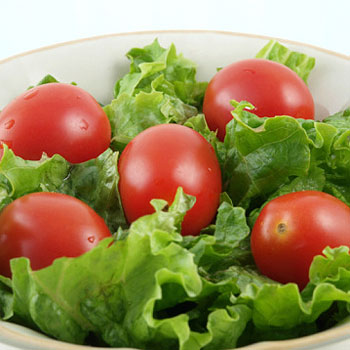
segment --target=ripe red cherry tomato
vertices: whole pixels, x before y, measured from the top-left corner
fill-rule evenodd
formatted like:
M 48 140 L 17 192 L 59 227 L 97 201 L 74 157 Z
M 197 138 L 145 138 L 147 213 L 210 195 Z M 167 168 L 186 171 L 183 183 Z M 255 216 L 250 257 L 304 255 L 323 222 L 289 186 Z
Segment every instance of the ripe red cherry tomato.
M 322 254 L 323 249 L 328 246 L 334 248 L 343 245 L 350 246 L 350 208 L 337 198 L 325 193 L 316 191 L 302 191 L 287 194 L 272 200 L 263 208 L 253 228 L 251 236 L 251 248 L 256 264 L 261 272 L 272 279 L 282 283 L 293 282 L 297 283 L 302 290 L 309 281 L 309 268 L 314 256 Z
M 107 116 L 102 108 L 92 96 L 84 90 L 71 84 L 51 83 L 35 87 L 22 94 L 7 105 L 0 114 L 0 141 L 7 144 L 18 156 L 30 160 L 39 160 L 44 152 L 50 156 L 56 153 L 60 154 L 67 160 L 73 163 L 79 163 L 96 157 L 109 147 L 111 136 L 111 127 Z
M 204 100 L 203 109 L 209 128 L 214 131 L 218 130 L 218 138 L 223 141 L 226 131 L 226 125 L 232 118 L 231 112 L 233 108 L 229 101 L 233 100 L 240 101 L 244 100 L 249 102 L 255 106 L 255 110 L 251 111 L 261 117 L 273 117 L 277 115 L 287 115 L 298 118 L 310 119 L 314 119 L 314 102 L 311 94 L 308 88 L 302 79 L 293 71 L 284 65 L 271 61 L 263 59 L 248 59 L 236 62 L 220 70 L 210 81 L 205 94 Z
M 41 269 L 51 264 L 54 259 L 61 257 L 76 257 L 96 246 L 98 242 L 107 237 L 111 237 L 110 232 L 103 219 L 91 208 L 83 202 L 73 197 L 58 193 L 41 192 L 26 195 L 17 199 L 8 205 L 0 214 L 0 274 L 10 277 L 11 273 L 9 263 L 10 259 L 23 256 L 29 258 L 33 270 Z
M 182 235 L 197 235 L 199 231 L 210 223 L 215 215 L 219 202 L 221 190 L 221 173 L 214 149 L 199 133 L 185 126 L 174 124 L 164 124 L 149 128 L 142 132 L 133 139 L 122 152 L 119 163 L 120 180 L 119 187 L 122 204 L 128 221 L 132 222 L 141 216 L 152 213 L 154 210 L 150 204 L 151 199 L 164 199 L 171 205 L 178 187 L 182 187 L 185 193 L 195 196 L 196 202 L 192 209 L 185 216 L 182 226 Z

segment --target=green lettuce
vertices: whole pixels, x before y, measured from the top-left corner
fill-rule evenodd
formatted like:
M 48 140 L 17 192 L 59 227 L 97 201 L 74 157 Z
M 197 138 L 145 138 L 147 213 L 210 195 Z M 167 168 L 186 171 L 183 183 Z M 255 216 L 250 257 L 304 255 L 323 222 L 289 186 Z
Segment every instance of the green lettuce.
M 350 129 L 350 108 L 349 108 L 342 111 L 341 111 L 324 119 L 323 122 L 333 126 L 337 128 L 340 132 L 344 132 Z
M 147 46 L 130 50 L 127 55 L 130 60 L 130 72 L 116 82 L 113 101 L 104 107 L 112 126 L 113 140 L 110 148 L 98 157 L 80 164 L 70 164 L 58 155 L 35 161 L 26 161 L 16 156 L 4 144 L 4 155 L 0 162 L 0 209 L 24 194 L 40 191 L 52 191 L 72 195 L 84 201 L 103 217 L 114 235 L 78 258 L 60 258 L 44 269 L 32 271 L 29 259 L 19 258 L 11 260 L 12 280 L 0 275 L 0 318 L 25 325 L 62 341 L 88 345 L 153 349 L 208 350 L 229 349 L 260 341 L 293 338 L 315 333 L 346 321 L 350 313 L 350 256 L 348 247 L 326 248 L 322 255 L 315 257 L 309 272 L 310 282 L 302 292 L 292 283 L 283 285 L 259 274 L 250 249 L 250 231 L 263 206 L 272 199 L 287 193 L 304 190 L 317 190 L 329 193 L 350 205 L 350 111 L 344 110 L 321 121 L 297 119 L 286 116 L 260 118 L 248 111 L 252 106 L 247 102 L 234 103 L 233 119 L 227 126 L 226 138 L 222 143 L 209 128 L 201 111 L 206 84 L 196 82 L 196 65 L 176 52 L 174 44 L 165 50 L 156 40 Z M 195 204 L 195 198 L 186 195 L 180 187 L 172 205 L 160 199 L 152 200 L 155 213 L 140 218 L 128 226 L 125 219 L 118 192 L 118 152 L 138 133 L 149 127 L 162 123 L 180 123 L 197 131 L 211 143 L 217 155 L 222 172 L 223 192 L 215 220 L 197 236 L 180 236 L 181 224 L 185 214 Z M 273 40 L 258 53 L 257 57 L 273 60 L 289 66 L 306 81 L 315 61 L 306 55 L 294 52 Z M 39 84 L 57 82 L 53 76 L 47 76 Z
M 315 258 L 310 269 L 310 283 L 301 293 L 295 284 L 282 285 L 261 275 L 249 264 L 208 266 L 207 262 L 210 255 L 227 254 L 227 246 L 238 247 L 240 242 L 244 241 L 249 231 L 241 208 L 235 208 L 226 202 L 222 206 L 210 247 L 205 251 L 193 248 L 198 242 L 189 245 L 180 234 L 181 222 L 186 212 L 194 204 L 194 198 L 184 194 L 180 187 L 172 205 L 167 209 L 165 200 L 153 200 L 155 213 L 138 219 L 130 226 L 128 236 L 123 240 L 106 239 L 90 251 L 77 258 L 59 258 L 50 266 L 38 271 L 32 271 L 26 258 L 12 259 L 11 266 L 13 275 L 11 284 L 6 286 L 5 280 L 0 289 L 0 300 L 7 300 L 2 309 L 3 314 L 11 315 L 11 307 L 19 321 L 58 339 L 69 342 L 83 344 L 94 338 L 94 344 L 149 349 L 224 349 L 261 340 L 273 339 L 276 332 L 286 338 L 319 331 L 323 326 L 319 320 L 332 309 L 339 316 L 350 310 L 350 261 L 349 248 L 325 249 L 324 255 Z M 8 290 L 11 286 L 14 295 L 10 298 Z
M 272 118 L 260 118 L 245 109 L 253 107 L 248 103 L 243 101 L 239 103 L 233 101 L 235 108 L 233 112 L 234 119 L 227 125 L 227 131 L 224 144 L 216 147 L 217 153 L 222 169 L 224 188 L 234 204 L 255 211 L 264 203 L 285 193 L 304 190 L 317 190 L 330 193 L 350 205 L 350 146 L 348 141 L 349 129 L 345 127 L 349 123 L 347 110 L 320 121 L 297 119 L 287 116 L 279 116 Z
M 248 284 L 237 299 L 251 306 L 253 311 L 251 324 L 255 327 L 246 327 L 251 331 L 248 342 L 255 341 L 292 338 L 321 331 L 334 325 L 350 311 L 350 286 L 349 282 L 350 262 L 349 247 L 341 247 L 334 249 L 327 247 L 324 251 L 322 256 L 316 256 L 310 268 L 310 282 L 304 290 L 300 293 L 296 285 L 292 284 L 283 285 L 266 283 L 260 286 L 254 283 Z M 243 333 L 241 341 L 248 341 Z
M 119 175 L 118 170 L 118 152 L 114 152 L 110 149 L 108 149 L 97 158 L 81 163 L 72 165 L 68 174 L 57 191 L 71 195 L 85 202 L 97 212 L 105 221 L 112 232 L 116 232 L 119 227 L 126 227 L 126 221 L 121 204 L 118 188 Z
M 12 319 L 14 318 L 13 305 L 13 296 L 12 283 L 11 279 L 3 276 L 0 276 L 0 319 L 3 320 L 7 320 Z
M 223 201 L 219 208 L 215 224 L 211 227 L 203 231 L 201 235 L 196 237 L 190 236 L 184 237 L 183 244 L 190 252 L 194 254 L 196 263 L 203 273 L 211 273 L 218 270 L 232 266 L 239 266 L 253 264 L 249 241 L 249 236 L 250 230 L 246 220 L 245 210 L 240 207 L 233 207 L 231 203 Z
M 297 73 L 306 83 L 309 75 L 311 71 L 315 65 L 315 58 L 307 56 L 307 55 L 299 52 L 293 51 L 288 48 L 275 40 L 270 40 L 268 44 L 267 44 L 260 50 L 256 56 L 256 58 L 261 58 L 271 60 L 285 65 Z
M 4 152 L 0 162 L 0 209 L 2 209 L 14 200 L 28 193 L 45 191 L 58 192 L 60 187 L 65 179 L 68 175 L 70 167 L 63 157 L 56 155 L 50 158 L 45 155 L 38 161 L 23 160 L 22 158 L 15 156 L 13 152 L 4 144 Z
M 237 341 L 251 315 L 251 310 L 246 305 L 232 305 L 210 308 L 204 313 L 198 313 L 196 299 L 204 299 L 208 304 L 215 302 L 220 286 L 205 286 L 195 263 L 193 254 L 179 244 L 183 238 L 179 233 L 181 222 L 186 212 L 194 203 L 194 198 L 185 195 L 179 188 L 176 198 L 167 211 L 162 211 L 165 201 L 153 201 L 156 213 L 139 219 L 130 226 L 128 237 L 124 240 L 113 242 L 109 239 L 104 240 L 99 246 L 77 258 L 58 258 L 51 266 L 35 272 L 31 270 L 29 261 L 25 258 L 14 259 L 11 263 L 14 313 L 26 324 L 30 324 L 45 333 L 61 340 L 82 344 L 91 332 L 100 342 L 113 346 L 126 346 L 157 349 L 186 349 L 215 348 L 217 344 L 231 346 Z M 201 320 L 207 331 L 201 332 L 191 328 L 191 320 L 197 321 L 198 314 L 205 317 Z M 229 337 L 223 334 L 223 330 L 230 333 Z M 179 310 L 173 311 L 175 305 L 179 305 Z
M 296 119 L 288 116 L 281 116 L 273 118 L 260 118 L 243 110 L 251 105 L 244 102 L 235 105 L 233 120 L 228 123 L 224 144 L 227 152 L 218 156 L 224 157 L 221 161 L 225 189 L 235 205 L 248 207 L 252 199 L 266 198 L 278 188 L 284 184 L 292 177 L 305 176 L 310 168 L 311 155 L 308 136 Z
M 4 144 L 4 153 L 0 163 L 0 210 L 17 198 L 29 193 L 46 191 L 47 192 L 55 192 L 68 194 L 74 196 L 83 201 L 93 208 L 106 222 L 112 232 L 117 231 L 119 227 L 126 227 L 126 220 L 120 202 L 119 193 L 117 187 L 119 176 L 117 168 L 118 153 L 108 149 L 98 157 L 89 161 L 77 164 L 71 164 L 58 154 L 49 157 L 44 154 L 40 160 L 36 161 L 24 160 L 16 155 Z
M 36 86 L 52 83 L 60 83 L 60 81 L 56 79 L 53 75 L 49 74 L 47 74 L 35 85 L 29 86 L 28 89 L 32 88 Z M 74 85 L 78 85 L 74 82 L 69 83 L 71 84 Z
M 131 95 L 136 95 L 138 91 L 150 92 L 152 85 L 157 78 L 162 77 L 165 78 L 160 80 L 161 84 L 157 83 L 157 90 L 163 91 L 172 96 L 178 96 L 184 103 L 200 107 L 204 93 L 207 83 L 197 83 L 195 79 L 196 73 L 196 65 L 191 61 L 176 53 L 176 47 L 172 44 L 166 49 L 160 46 L 157 39 L 150 44 L 142 48 L 133 48 L 126 54 L 130 61 L 130 72 L 117 82 L 115 86 L 115 98 L 124 93 Z
M 130 50 L 127 55 L 130 60 L 130 72 L 116 82 L 114 93 L 115 97 L 112 102 L 104 107 L 106 113 L 109 118 L 112 127 L 113 147 L 117 149 L 123 149 L 128 142 L 139 133 L 147 128 L 158 124 L 175 122 L 182 124 L 189 118 L 196 115 L 201 107 L 207 83 L 200 83 L 196 81 L 196 68 L 195 64 L 177 53 L 174 44 L 166 49 L 160 46 L 156 39 L 153 43 L 143 48 L 135 48 Z

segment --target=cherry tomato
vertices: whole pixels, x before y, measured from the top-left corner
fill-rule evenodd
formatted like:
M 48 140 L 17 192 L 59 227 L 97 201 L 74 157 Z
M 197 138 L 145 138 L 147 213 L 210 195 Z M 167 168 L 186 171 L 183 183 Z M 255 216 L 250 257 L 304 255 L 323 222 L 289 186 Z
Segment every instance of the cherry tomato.
M 73 197 L 59 193 L 39 192 L 26 195 L 17 199 L 4 208 L 0 215 L 0 274 L 10 277 L 11 273 L 9 263 L 10 259 L 17 257 L 26 257 L 30 259 L 32 269 L 35 270 L 43 268 L 51 264 L 54 259 L 61 257 L 76 257 L 96 246 L 98 242 L 107 237 L 111 237 L 110 232 L 103 219 L 91 208 L 83 202 Z
M 350 246 L 350 208 L 337 198 L 325 193 L 316 191 L 302 191 L 287 194 L 272 200 L 265 205 L 257 219 L 251 234 L 251 248 L 256 264 L 261 272 L 272 279 L 282 283 L 293 282 L 297 283 L 302 290 L 309 281 L 309 268 L 314 256 L 322 254 L 323 249 L 328 246 L 334 248 L 343 245 Z
M 185 193 L 196 197 L 196 204 L 186 213 L 182 226 L 182 235 L 196 235 L 204 227 L 210 224 L 215 215 L 219 202 L 221 190 L 221 172 L 215 152 L 211 145 L 197 132 L 185 126 L 174 124 L 162 124 L 147 129 L 136 136 L 127 146 L 121 154 L 119 165 L 120 178 L 119 187 L 122 204 L 128 221 L 132 222 L 139 217 L 153 212 L 154 210 L 150 204 L 151 199 L 164 199 L 171 205 L 178 187 L 182 187 Z
M 51 83 L 35 87 L 22 94 L 7 105 L 0 114 L 0 141 L 7 144 L 18 156 L 30 160 L 39 160 L 44 152 L 50 156 L 56 153 L 61 155 L 70 162 L 79 163 L 96 157 L 109 147 L 111 136 L 111 127 L 107 116 L 102 108 L 92 96 L 81 88 L 70 84 L 56 83 Z
M 273 117 L 277 115 L 287 115 L 298 118 L 310 119 L 314 119 L 314 103 L 313 98 L 308 88 L 302 79 L 293 71 L 289 68 L 281 64 L 271 61 L 263 59 L 249 59 L 236 62 L 218 71 L 209 83 L 204 98 L 203 111 L 210 130 L 218 131 L 217 135 L 220 140 L 224 139 L 226 132 L 226 125 L 232 118 L 231 112 L 233 108 L 229 101 L 233 100 L 240 101 L 244 100 L 249 102 L 255 106 L 255 109 L 251 111 L 261 117 Z

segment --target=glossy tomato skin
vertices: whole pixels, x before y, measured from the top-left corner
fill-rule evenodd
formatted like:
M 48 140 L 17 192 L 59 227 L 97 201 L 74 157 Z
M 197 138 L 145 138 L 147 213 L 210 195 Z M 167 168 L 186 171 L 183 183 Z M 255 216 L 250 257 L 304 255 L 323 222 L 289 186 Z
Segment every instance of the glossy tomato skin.
M 111 140 L 111 127 L 107 116 L 102 108 L 91 95 L 79 87 L 70 84 L 56 83 L 51 83 L 35 87 L 20 95 L 6 106 L 0 114 L 0 141 L 7 144 L 18 156 L 28 160 L 37 160 L 41 158 L 43 152 L 50 156 L 56 153 L 61 155 L 70 162 L 79 163 L 96 157 L 108 148 Z
M 177 190 L 181 186 L 185 193 L 196 196 L 196 202 L 192 209 L 187 212 L 182 225 L 182 235 L 197 235 L 201 229 L 210 224 L 216 213 L 220 198 L 221 188 L 221 173 L 218 161 L 213 147 L 199 133 L 185 126 L 174 124 L 162 124 L 147 129 L 135 137 L 122 152 L 119 163 L 120 180 L 119 187 L 122 204 L 128 221 L 132 222 L 141 216 L 155 212 L 149 202 L 153 199 L 164 199 L 170 204 L 173 200 Z
M 231 112 L 233 108 L 229 101 L 233 100 L 240 101 L 244 100 L 249 102 L 255 106 L 255 109 L 251 111 L 261 117 L 273 117 L 277 115 L 288 115 L 297 118 L 314 119 L 314 103 L 313 98 L 308 88 L 302 79 L 293 71 L 284 65 L 271 61 L 263 59 L 249 59 L 239 61 L 229 65 L 218 71 L 209 83 L 204 97 L 203 110 L 208 125 L 211 130 L 218 130 L 217 136 L 222 141 L 226 133 L 226 124 L 233 118 Z
M 251 248 L 256 264 L 261 272 L 272 279 L 282 283 L 293 282 L 297 283 L 302 290 L 309 281 L 309 268 L 314 256 L 322 254 L 323 249 L 328 246 L 334 248 L 343 245 L 350 246 L 350 208 L 340 200 L 326 193 L 315 191 L 302 191 L 287 194 L 272 200 L 265 205 L 254 225 L 251 236 Z
M 103 239 L 112 236 L 103 219 L 91 208 L 83 202 L 73 197 L 58 193 L 41 192 L 26 195 L 17 199 L 6 207 L 0 214 L 0 274 L 10 277 L 11 273 L 9 263 L 10 259 L 23 256 L 30 259 L 32 269 L 37 270 L 50 265 L 54 259 L 64 256 L 69 257 L 76 257 L 86 252 L 95 246 Z

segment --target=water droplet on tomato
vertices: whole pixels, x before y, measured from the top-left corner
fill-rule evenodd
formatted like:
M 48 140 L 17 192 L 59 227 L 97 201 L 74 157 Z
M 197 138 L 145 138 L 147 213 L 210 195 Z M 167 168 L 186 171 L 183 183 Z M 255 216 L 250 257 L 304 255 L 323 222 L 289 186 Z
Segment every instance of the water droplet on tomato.
M 89 124 L 88 123 L 85 119 L 81 119 L 80 123 L 79 124 L 80 129 L 83 130 L 87 130 L 89 128 Z
M 15 122 L 14 120 L 10 120 L 8 121 L 4 124 L 4 128 L 6 129 L 10 129 L 14 126 Z
M 89 235 L 88 240 L 90 243 L 94 243 L 95 239 L 95 237 L 94 236 L 90 236 Z
M 24 100 L 28 100 L 36 96 L 37 94 L 38 96 L 39 90 L 37 89 L 31 89 L 26 93 L 24 94 L 23 98 Z

